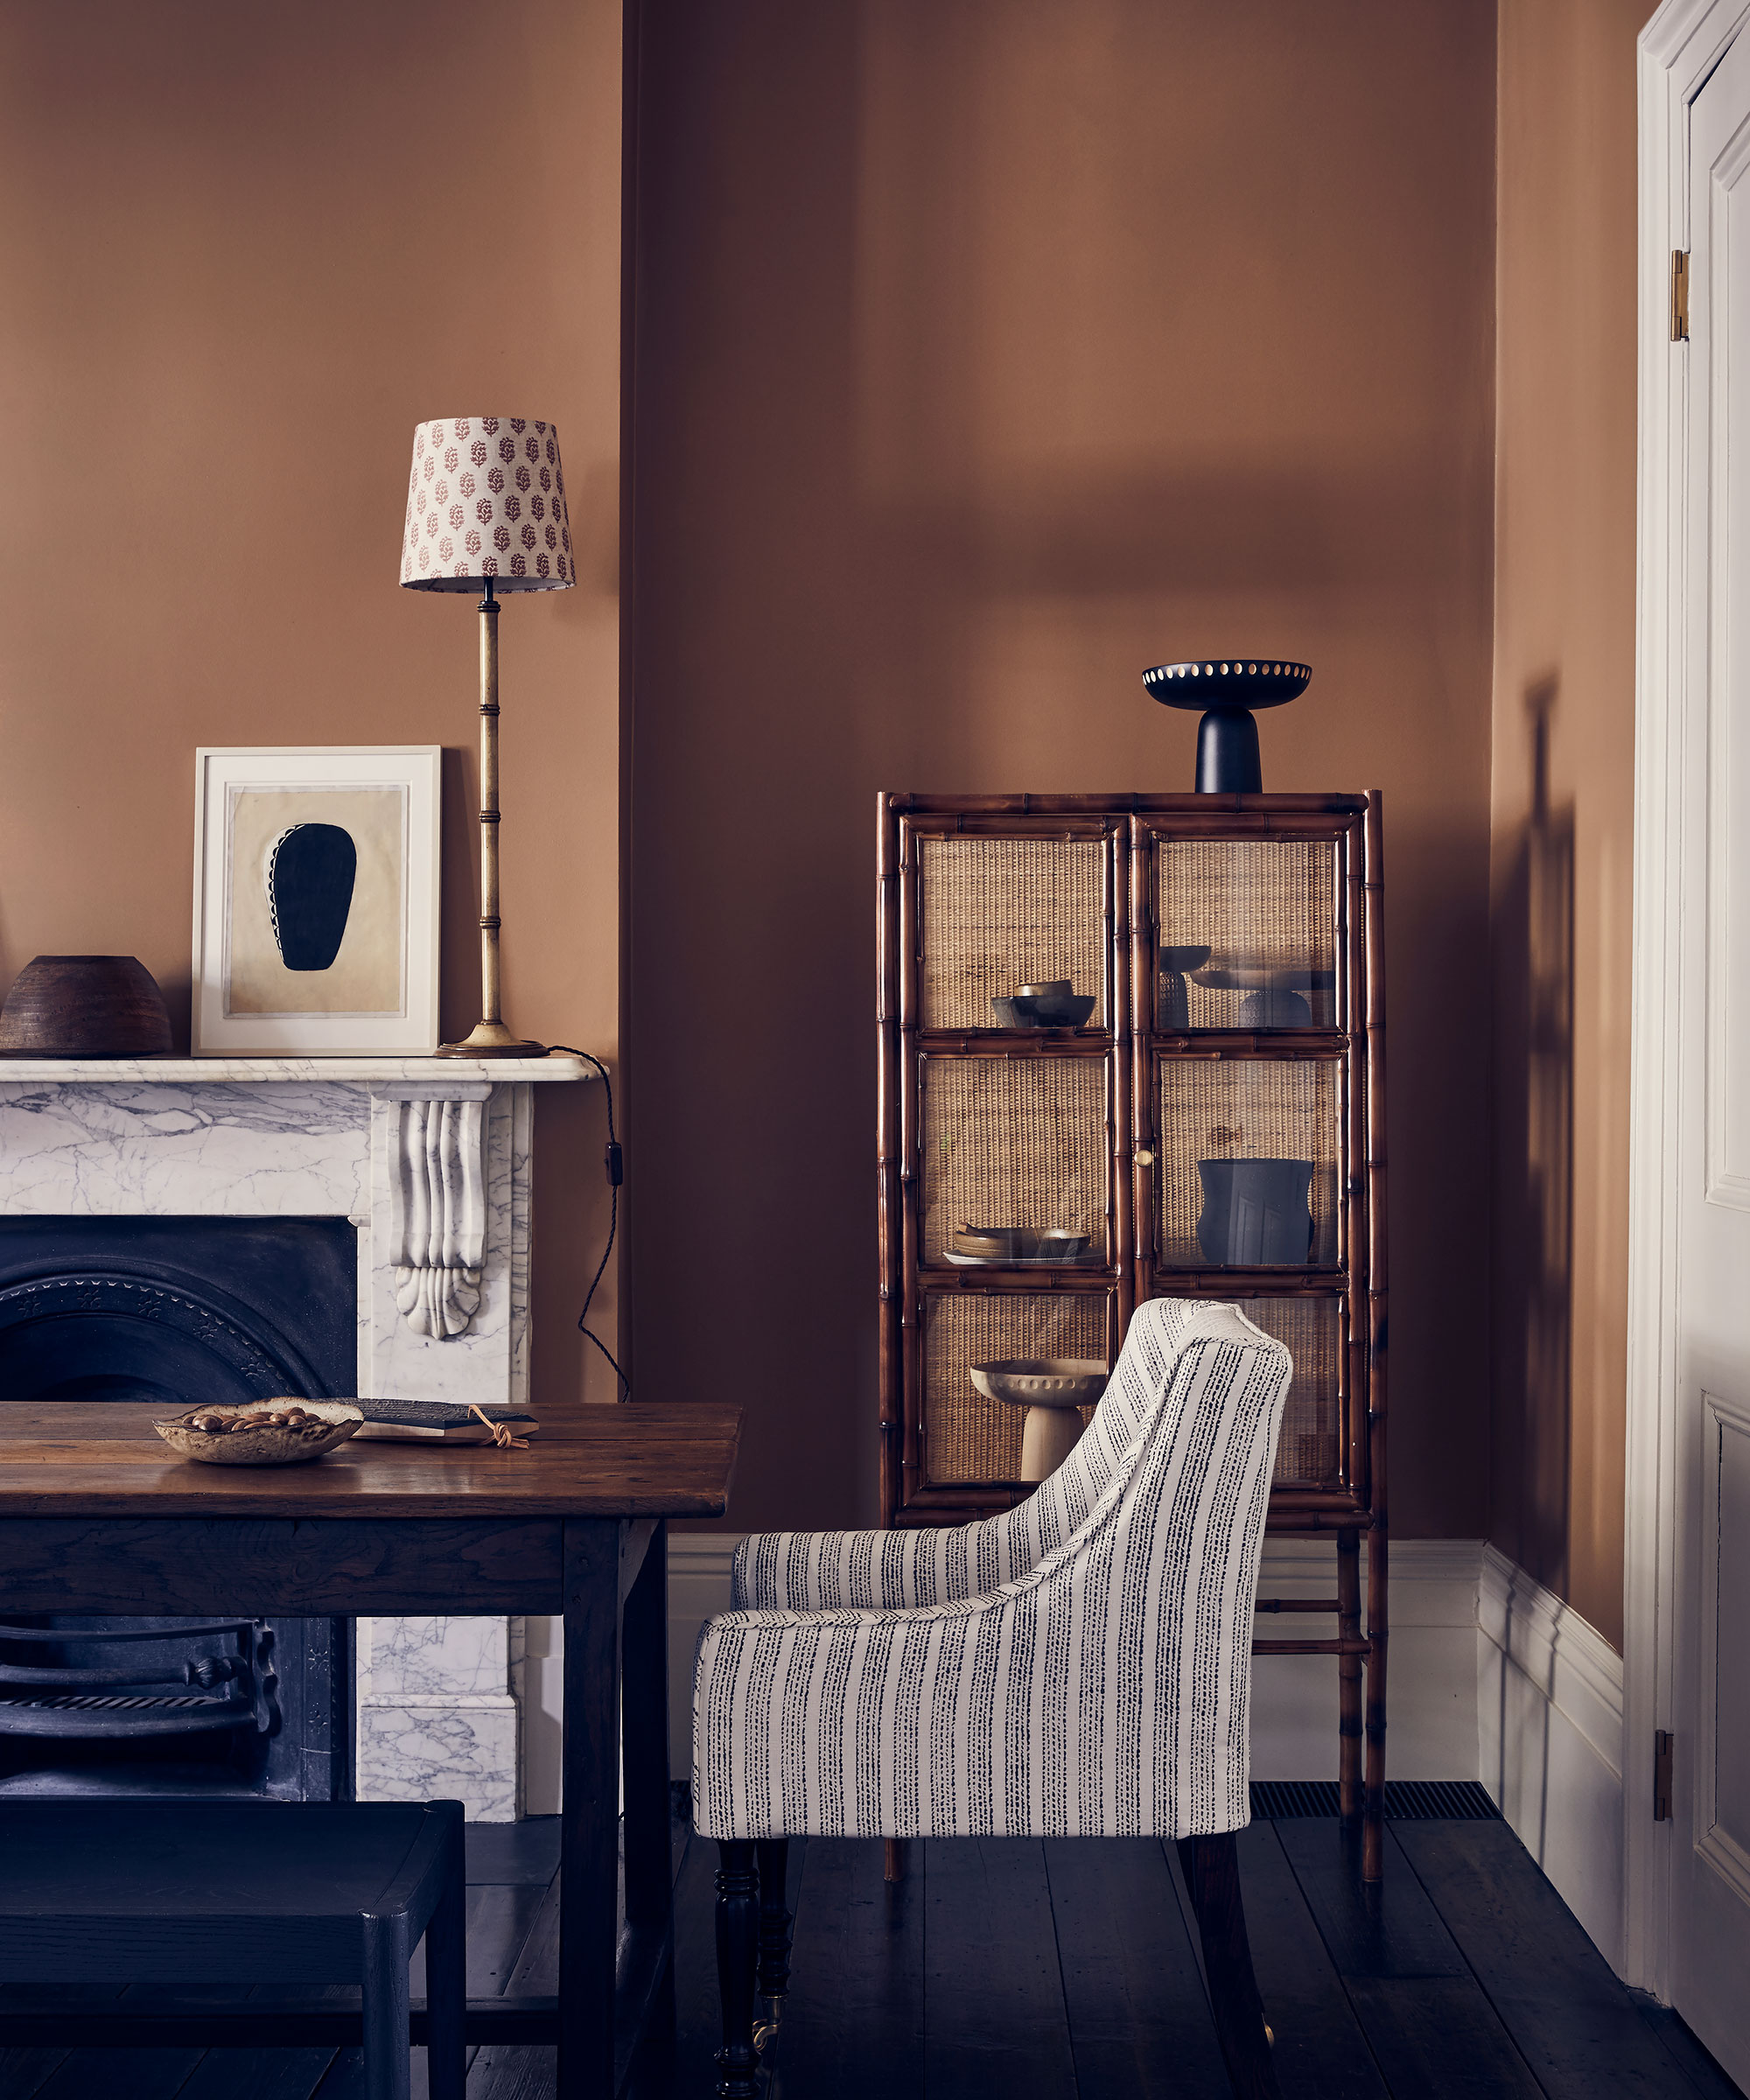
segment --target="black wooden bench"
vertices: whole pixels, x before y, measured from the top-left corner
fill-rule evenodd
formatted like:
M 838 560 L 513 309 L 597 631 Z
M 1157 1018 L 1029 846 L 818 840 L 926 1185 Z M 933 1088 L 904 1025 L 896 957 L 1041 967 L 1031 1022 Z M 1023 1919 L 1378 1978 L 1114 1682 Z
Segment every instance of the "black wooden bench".
M 425 1936 L 430 2100 L 463 2100 L 465 1984 L 464 1809 L 455 1802 L 334 1805 L 105 1800 L 0 1801 L 0 1981 L 44 1984 L 75 1982 L 262 1985 L 276 1996 L 285 1986 L 360 1985 L 368 2100 L 406 2100 L 409 2094 L 409 1956 Z M 67 2040 L 78 2040 L 79 2010 L 69 2007 Z

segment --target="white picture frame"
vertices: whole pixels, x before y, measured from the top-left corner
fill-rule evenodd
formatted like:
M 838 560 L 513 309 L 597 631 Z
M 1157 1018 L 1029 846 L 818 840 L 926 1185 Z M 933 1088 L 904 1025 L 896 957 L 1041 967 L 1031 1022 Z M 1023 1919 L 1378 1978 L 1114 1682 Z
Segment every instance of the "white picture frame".
M 200 747 L 196 756 L 191 1046 L 194 1055 L 422 1055 L 438 1048 L 440 897 L 440 746 Z

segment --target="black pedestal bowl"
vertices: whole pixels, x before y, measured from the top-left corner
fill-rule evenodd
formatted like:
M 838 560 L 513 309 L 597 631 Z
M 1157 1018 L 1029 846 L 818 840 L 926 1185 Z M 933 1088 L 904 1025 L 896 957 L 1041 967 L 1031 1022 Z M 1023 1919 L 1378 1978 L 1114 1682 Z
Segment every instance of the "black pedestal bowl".
M 1262 793 L 1261 762 L 1254 709 L 1284 704 L 1304 691 L 1312 674 L 1306 664 L 1278 660 L 1219 657 L 1158 665 L 1142 674 L 1145 690 L 1160 704 L 1203 712 L 1199 732 L 1195 788 L 1200 794 Z

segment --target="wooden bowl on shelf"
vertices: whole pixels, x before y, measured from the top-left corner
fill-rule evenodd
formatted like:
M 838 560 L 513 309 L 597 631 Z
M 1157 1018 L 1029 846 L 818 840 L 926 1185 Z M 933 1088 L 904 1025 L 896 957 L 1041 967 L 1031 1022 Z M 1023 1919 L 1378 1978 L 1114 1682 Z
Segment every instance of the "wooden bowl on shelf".
M 146 968 L 132 956 L 38 956 L 18 974 L 0 1009 L 0 1054 L 50 1057 L 150 1057 L 172 1051 L 171 1025 L 160 989 Z

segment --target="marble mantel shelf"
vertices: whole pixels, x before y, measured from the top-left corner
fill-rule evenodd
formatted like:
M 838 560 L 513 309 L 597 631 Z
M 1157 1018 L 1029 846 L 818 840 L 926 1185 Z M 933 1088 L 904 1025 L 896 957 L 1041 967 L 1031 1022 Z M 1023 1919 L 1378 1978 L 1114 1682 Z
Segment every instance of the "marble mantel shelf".
M 91 1084 L 157 1082 L 169 1084 L 298 1082 L 408 1082 L 510 1083 L 593 1080 L 594 1069 L 565 1054 L 538 1058 L 471 1059 L 430 1056 L 386 1057 L 218 1057 L 78 1058 L 37 1057 L 0 1054 L 0 1081 Z

